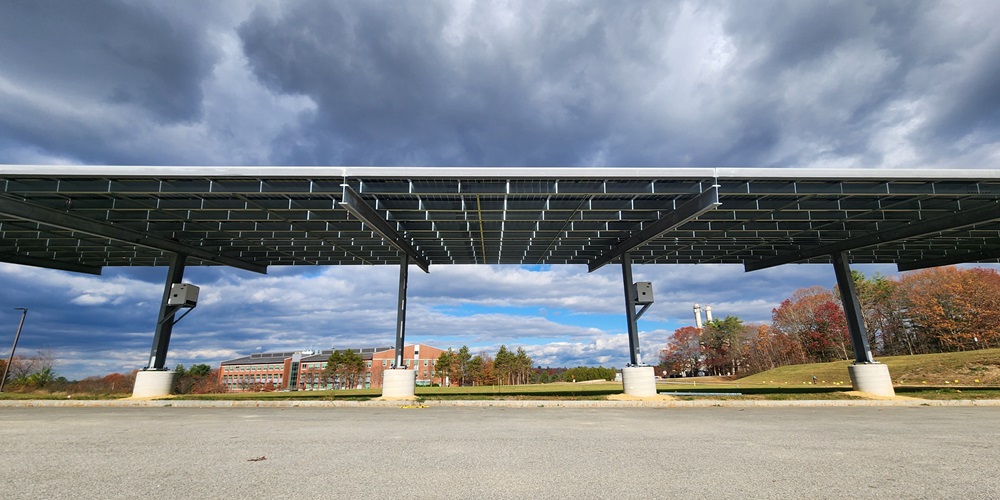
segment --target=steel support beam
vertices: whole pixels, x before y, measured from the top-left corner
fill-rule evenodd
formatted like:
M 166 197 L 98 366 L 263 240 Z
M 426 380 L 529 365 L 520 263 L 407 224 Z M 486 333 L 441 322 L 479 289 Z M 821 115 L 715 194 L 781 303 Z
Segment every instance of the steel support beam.
M 930 259 L 912 262 L 902 263 L 897 263 L 897 268 L 899 272 L 943 266 L 984 261 L 985 260 L 991 260 L 1000 259 L 1000 249 L 995 249 L 985 251 L 961 254 L 935 259 Z
M 172 240 L 154 236 L 138 231 L 94 220 L 23 202 L 0 197 L 0 214 L 66 230 L 114 240 L 132 245 L 178 254 L 182 254 L 205 261 L 263 274 L 267 271 L 265 266 L 218 254 Z
M 714 185 L 693 199 L 686 202 L 665 216 L 647 226 L 643 229 L 615 245 L 612 249 L 588 262 L 588 272 L 593 272 L 628 252 L 649 242 L 664 233 L 680 226 L 721 205 L 719 198 L 718 186 Z
M 863 319 L 855 285 L 852 276 L 848 260 L 844 252 L 831 255 L 838 285 L 847 321 L 848 329 L 851 337 L 856 363 L 874 363 Z
M 1000 202 L 992 202 L 983 206 L 924 221 L 917 221 L 904 225 L 827 245 L 809 248 L 771 258 L 755 261 L 744 262 L 745 270 L 748 272 L 809 259 L 907 239 L 925 236 L 944 231 L 953 230 L 968 226 L 1000 219 Z
M 637 322 L 638 316 L 636 312 L 635 305 L 636 300 L 632 274 L 632 266 L 631 255 L 628 253 L 624 253 L 621 259 L 624 290 L 628 328 L 628 335 L 630 354 L 630 362 L 629 366 L 642 366 L 638 333 Z
M 0 262 L 4 262 L 22 265 L 88 274 L 97 275 L 101 275 L 102 271 L 102 267 L 74 262 L 68 262 L 34 257 L 12 254 L 0 254 Z
M 149 362 L 144 369 L 149 370 L 161 370 L 165 368 L 166 356 L 174 323 L 173 316 L 177 309 L 167 304 L 171 294 L 171 288 L 173 284 L 177 284 L 182 282 L 185 268 L 186 258 L 183 254 L 173 254 L 167 275 L 150 354 Z
M 394 368 L 406 368 L 403 364 L 405 343 L 404 345 L 405 335 L 406 303 L 407 295 L 409 257 L 404 254 L 401 258 L 399 280 L 397 307 L 396 336 L 395 341 L 395 355 Z
M 25 320 L 28 308 L 17 308 L 17 310 L 21 310 L 22 312 L 18 328 L 16 332 L 11 350 L 4 367 L 2 375 L 0 375 L 0 392 L 3 392 L 3 388 L 8 376 L 10 367 L 14 361 L 14 357 L 17 345 Z
M 380 235 L 390 245 L 406 255 L 419 267 L 425 272 L 429 272 L 429 263 L 423 255 L 418 251 L 394 228 L 372 208 L 364 202 L 360 195 L 350 187 L 345 185 L 343 189 L 343 197 L 340 203 L 346 210 L 367 225 L 372 230 Z

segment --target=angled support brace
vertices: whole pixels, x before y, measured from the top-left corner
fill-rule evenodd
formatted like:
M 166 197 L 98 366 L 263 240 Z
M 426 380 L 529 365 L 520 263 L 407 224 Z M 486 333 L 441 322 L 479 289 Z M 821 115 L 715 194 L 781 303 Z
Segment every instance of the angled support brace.
M 592 272 L 600 268 L 636 248 L 648 243 L 665 232 L 676 228 L 689 221 L 694 219 L 707 212 L 716 208 L 721 204 L 719 200 L 718 185 L 713 186 L 682 205 L 662 218 L 649 225 L 645 228 L 619 243 L 613 248 L 588 262 L 588 272 Z
M 980 207 L 924 221 L 917 221 L 904 225 L 827 245 L 805 249 L 771 258 L 755 261 L 744 262 L 745 270 L 749 272 L 828 255 L 833 255 L 858 249 L 932 234 L 943 231 L 953 230 L 968 226 L 1000 219 L 1000 202 L 992 202 Z
M 388 222 L 373 209 L 363 201 L 360 195 L 349 186 L 343 185 L 343 198 L 340 204 L 350 213 L 366 224 L 369 228 L 380 235 L 390 245 L 410 258 L 425 273 L 429 272 L 429 263 L 423 255 L 418 251 Z
M 171 258 L 171 263 L 168 269 L 158 318 L 156 326 L 148 363 L 144 370 L 163 370 L 165 366 L 165 361 L 173 326 L 176 322 L 173 317 L 177 309 L 169 304 L 172 285 L 182 283 L 186 261 L 185 255 L 175 253 Z
M 650 308 L 652 304 L 645 304 L 635 313 L 636 315 L 636 319 L 640 319 L 643 314 Z
M 0 214 L 66 230 L 114 240 L 133 245 L 178 254 L 183 254 L 201 260 L 264 274 L 267 270 L 265 266 L 218 254 L 168 239 L 154 236 L 138 231 L 94 220 L 7 198 L 0 197 Z
M 165 316 L 158 321 L 158 325 L 169 321 L 171 322 L 171 326 L 175 325 L 188 314 L 194 309 L 192 308 L 186 308 L 187 310 L 185 312 L 175 319 L 174 318 L 178 310 L 182 309 L 182 306 L 169 306 L 167 311 L 165 312 Z
M 855 356 L 856 363 L 870 363 L 874 362 L 870 347 L 866 330 L 863 319 L 860 305 L 847 256 L 843 253 L 836 253 L 831 256 L 845 314 Z

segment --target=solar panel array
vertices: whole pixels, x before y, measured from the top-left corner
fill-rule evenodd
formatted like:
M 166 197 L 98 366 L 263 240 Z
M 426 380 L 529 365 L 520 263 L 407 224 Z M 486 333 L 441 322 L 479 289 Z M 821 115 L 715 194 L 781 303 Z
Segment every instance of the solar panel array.
M 619 243 L 713 186 L 718 186 L 720 206 L 664 233 L 632 252 L 635 263 L 751 263 L 947 218 L 955 221 L 954 227 L 850 250 L 851 262 L 942 263 L 969 260 L 996 262 L 1000 255 L 1000 214 L 964 221 L 963 214 L 999 206 L 1000 178 L 996 171 L 922 172 L 844 170 L 840 172 L 772 169 L 577 169 L 265 168 L 11 167 L 0 167 L 0 202 L 23 204 L 44 214 L 61 214 L 129 230 L 229 258 L 261 265 L 311 265 L 399 264 L 401 253 L 340 204 L 346 184 L 403 236 L 431 264 L 589 264 Z M 171 252 L 52 223 L 46 218 L 27 218 L 0 213 L 0 261 L 94 266 L 166 266 Z M 823 254 L 802 261 L 827 262 Z M 189 264 L 213 264 L 209 260 L 194 258 Z

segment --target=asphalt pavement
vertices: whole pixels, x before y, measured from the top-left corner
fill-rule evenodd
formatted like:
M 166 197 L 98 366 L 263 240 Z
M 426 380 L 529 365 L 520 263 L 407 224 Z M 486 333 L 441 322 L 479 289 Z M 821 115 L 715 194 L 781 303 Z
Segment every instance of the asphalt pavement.
M 0 407 L 0 498 L 24 499 L 331 498 L 842 498 L 1000 498 L 1000 407 L 705 407 L 687 408 L 419 407 L 397 405 L 360 408 Z

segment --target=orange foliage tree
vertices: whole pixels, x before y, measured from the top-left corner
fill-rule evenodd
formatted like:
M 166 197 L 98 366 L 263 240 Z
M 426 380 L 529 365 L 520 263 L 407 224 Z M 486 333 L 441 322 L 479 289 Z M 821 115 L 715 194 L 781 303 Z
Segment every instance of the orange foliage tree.
M 948 351 L 986 348 L 1000 344 L 1000 275 L 995 270 L 982 268 L 960 269 L 953 267 L 942 267 L 929 269 L 905 275 L 901 281 L 901 287 L 905 290 L 908 308 L 906 313 L 912 327 L 920 332 L 924 342 L 930 344 L 931 349 Z
M 840 302 L 833 292 L 818 286 L 797 290 L 790 299 L 786 299 L 772 313 L 772 328 L 779 333 L 798 340 L 810 361 L 821 362 L 850 358 L 851 346 L 845 316 Z
M 677 375 L 682 374 L 695 375 L 701 366 L 702 360 L 702 352 L 700 342 L 702 330 L 691 326 L 686 326 L 675 330 L 667 342 L 667 347 L 660 352 L 660 370 L 668 375 Z

